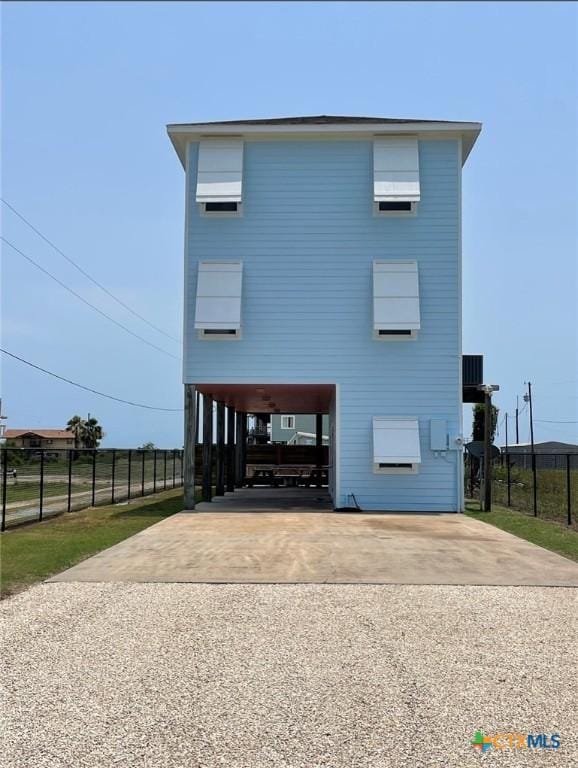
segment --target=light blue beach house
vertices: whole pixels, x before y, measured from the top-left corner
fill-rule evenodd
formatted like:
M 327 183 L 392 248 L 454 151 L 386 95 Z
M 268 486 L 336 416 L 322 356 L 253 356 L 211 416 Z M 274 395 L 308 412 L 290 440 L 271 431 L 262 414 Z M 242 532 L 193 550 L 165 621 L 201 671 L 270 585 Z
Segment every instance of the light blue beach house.
M 193 450 L 197 413 L 195 392 L 203 395 L 204 488 L 210 499 L 210 453 L 217 452 L 217 493 L 242 485 L 246 458 L 246 414 L 325 414 L 328 418 L 329 456 L 329 490 L 335 509 L 357 505 L 366 510 L 459 511 L 463 506 L 462 402 L 476 400 L 475 385 L 481 382 L 481 358 L 462 359 L 461 200 L 462 168 L 481 130 L 480 123 L 323 116 L 169 125 L 168 133 L 186 172 L 184 355 L 186 478 L 187 507 L 193 507 Z M 213 402 L 216 406 L 216 443 L 211 415 Z

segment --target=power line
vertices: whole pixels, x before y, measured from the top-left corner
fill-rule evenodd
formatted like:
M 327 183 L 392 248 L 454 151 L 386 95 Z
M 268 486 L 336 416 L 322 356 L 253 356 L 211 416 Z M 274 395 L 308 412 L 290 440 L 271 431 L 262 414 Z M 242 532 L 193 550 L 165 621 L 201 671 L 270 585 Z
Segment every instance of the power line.
M 88 301 L 53 275 L 29 256 L 15 246 L 4 237 L 0 235 L 0 239 L 33 265 L 42 272 L 48 276 L 66 290 L 95 311 L 131 335 L 149 346 L 166 355 L 176 360 L 181 360 L 177 356 L 158 346 L 135 333 Z
M 578 383 L 577 380 L 565 380 L 567 381 L 547 382 L 539 382 L 537 386 L 541 387 L 542 386 L 566 385 L 570 384 L 574 384 Z M 533 386 L 535 386 L 534 383 Z
M 103 285 L 88 273 L 70 257 L 66 254 L 39 230 L 27 219 L 9 203 L 4 198 L 0 198 L 5 205 L 19 218 L 26 224 L 40 237 L 58 253 L 78 270 L 82 274 L 111 298 L 128 311 L 159 333 L 180 344 L 180 340 L 167 333 L 152 323 L 116 296 Z
M 46 374 L 76 387 L 108 399 L 125 404 L 149 410 L 168 412 L 180 412 L 184 409 L 165 408 L 156 407 L 130 401 L 107 394 L 96 390 L 78 383 L 47 370 L 4 349 L 0 347 L 0 352 L 29 366 Z
M 538 419 L 534 419 L 536 422 L 554 424 L 578 424 L 578 421 L 574 420 L 563 421 L 554 420 Z

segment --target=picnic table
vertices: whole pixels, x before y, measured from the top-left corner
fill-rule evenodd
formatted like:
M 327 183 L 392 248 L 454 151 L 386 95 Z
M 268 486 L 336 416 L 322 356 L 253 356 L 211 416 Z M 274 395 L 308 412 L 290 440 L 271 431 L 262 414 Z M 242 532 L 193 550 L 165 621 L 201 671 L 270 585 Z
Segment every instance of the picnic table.
M 309 487 L 312 485 L 319 487 L 324 484 L 328 484 L 328 467 L 298 466 L 279 466 L 271 467 L 270 465 L 266 467 L 254 467 L 252 473 L 249 473 L 245 479 L 245 485 L 248 487 L 254 487 L 254 485 L 266 485 L 272 487 L 278 487 L 281 485 L 287 487 L 295 487 L 300 486 Z

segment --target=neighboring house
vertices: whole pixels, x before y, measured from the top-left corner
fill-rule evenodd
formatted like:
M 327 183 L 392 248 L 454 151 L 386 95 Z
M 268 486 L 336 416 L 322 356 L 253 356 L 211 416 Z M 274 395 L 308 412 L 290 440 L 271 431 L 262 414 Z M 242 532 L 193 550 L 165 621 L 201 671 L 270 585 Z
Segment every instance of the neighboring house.
M 237 425 L 236 463 L 238 479 L 242 474 L 246 413 L 297 414 L 323 413 L 329 419 L 329 491 L 336 509 L 357 503 L 367 510 L 446 511 L 463 509 L 462 402 L 479 398 L 476 376 L 462 383 L 461 171 L 481 129 L 480 123 L 321 116 L 168 126 L 168 132 L 186 172 L 185 307 L 184 361 L 186 450 L 192 450 L 195 431 L 194 389 L 202 393 L 204 406 L 217 402 L 217 413 L 226 406 Z M 190 473 L 185 486 L 187 505 L 194 505 Z M 210 456 L 210 419 L 205 422 L 206 456 Z M 210 495 L 211 479 L 207 468 L 204 474 L 205 493 Z
M 565 469 L 567 465 L 566 455 L 570 455 L 570 466 L 572 470 L 578 468 L 578 445 L 555 441 L 548 441 L 533 444 L 537 469 Z M 532 469 L 532 448 L 530 443 L 508 445 L 507 450 L 504 445 L 501 449 L 503 454 L 509 453 L 510 458 L 510 464 L 519 468 Z
M 317 438 L 316 433 L 298 431 L 293 436 L 288 443 L 288 445 L 317 445 Z M 321 444 L 325 446 L 329 444 L 329 435 L 322 435 L 322 439 Z
M 271 415 L 271 430 L 270 439 L 272 443 L 283 443 L 305 445 L 315 445 L 316 439 L 316 419 L 315 415 L 307 414 L 284 414 L 282 415 L 276 414 Z M 329 415 L 324 415 L 322 420 L 323 444 L 328 444 L 329 440 Z
M 74 447 L 74 436 L 70 431 L 59 429 L 6 429 L 4 437 L 10 442 L 10 447 L 45 449 L 65 449 Z

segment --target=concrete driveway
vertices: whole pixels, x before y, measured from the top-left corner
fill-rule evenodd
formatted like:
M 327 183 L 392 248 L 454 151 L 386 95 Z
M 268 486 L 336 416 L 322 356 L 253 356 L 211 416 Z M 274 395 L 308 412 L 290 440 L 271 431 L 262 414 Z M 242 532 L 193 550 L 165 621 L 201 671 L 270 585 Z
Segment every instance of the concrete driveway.
M 276 492 L 246 489 L 198 507 L 196 512 L 183 512 L 161 522 L 51 579 L 58 582 L 182 582 L 213 583 L 291 583 L 578 586 L 578 564 L 529 543 L 482 522 L 457 514 L 388 514 L 338 513 L 327 511 L 328 503 L 324 492 L 281 489 Z

